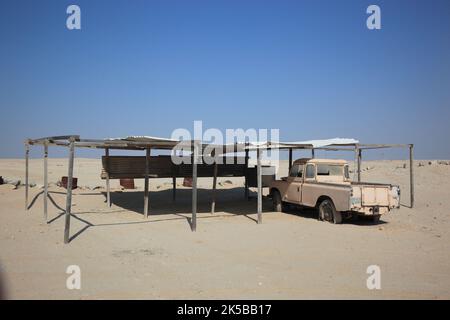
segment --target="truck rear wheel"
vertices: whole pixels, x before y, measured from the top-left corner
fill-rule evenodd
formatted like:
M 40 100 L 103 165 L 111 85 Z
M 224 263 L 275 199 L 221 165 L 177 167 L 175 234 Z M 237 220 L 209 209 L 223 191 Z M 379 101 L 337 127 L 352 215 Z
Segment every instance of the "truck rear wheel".
M 280 193 L 276 190 L 275 189 L 272 193 L 273 209 L 276 212 L 282 212 L 282 208 L 283 206 Z
M 333 203 L 330 199 L 325 199 L 320 203 L 318 208 L 319 214 L 319 219 L 323 221 L 327 221 L 335 224 L 339 224 L 342 223 L 342 216 L 341 212 L 337 211 Z

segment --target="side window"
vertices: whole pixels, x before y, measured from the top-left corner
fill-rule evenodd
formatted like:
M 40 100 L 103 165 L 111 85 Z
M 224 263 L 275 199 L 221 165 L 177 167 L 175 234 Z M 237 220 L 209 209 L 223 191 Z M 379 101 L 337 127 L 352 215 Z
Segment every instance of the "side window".
M 299 169 L 298 172 L 297 177 L 301 177 L 299 178 L 303 177 L 303 165 L 299 165 Z
M 289 174 L 290 177 L 297 177 L 300 169 L 300 166 L 297 164 L 296 164 L 292 166 L 290 171 Z
M 309 163 L 306 167 L 306 169 L 305 178 L 310 179 L 315 177 L 315 169 L 314 165 L 310 164 Z
M 347 166 L 346 164 L 344 167 L 344 173 L 345 179 L 350 179 L 349 168 L 348 164 Z
M 302 177 L 303 175 L 303 165 L 300 165 L 296 164 L 292 166 L 290 171 L 289 174 L 290 177 Z

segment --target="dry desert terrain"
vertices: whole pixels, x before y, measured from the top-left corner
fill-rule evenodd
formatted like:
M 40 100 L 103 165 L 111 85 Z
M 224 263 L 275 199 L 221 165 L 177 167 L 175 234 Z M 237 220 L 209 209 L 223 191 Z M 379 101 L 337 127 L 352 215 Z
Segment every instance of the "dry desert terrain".
M 300 299 L 304 298 L 409 299 L 450 299 L 450 165 L 445 161 L 416 161 L 414 165 L 416 186 L 416 206 L 409 209 L 407 161 L 363 161 L 363 180 L 401 184 L 404 207 L 382 217 L 381 223 L 374 224 L 369 221 L 348 221 L 341 225 L 319 222 L 312 210 L 292 210 L 287 213 L 273 213 L 269 199 L 264 199 L 263 225 L 255 224 L 256 199 L 244 200 L 243 179 L 219 178 L 219 189 L 215 214 L 210 213 L 211 179 L 199 179 L 199 212 L 196 232 L 191 232 L 189 225 L 191 202 L 190 188 L 182 187 L 182 179 L 178 179 L 177 202 L 172 202 L 171 179 L 150 179 L 150 216 L 146 221 L 143 217 L 143 181 L 136 181 L 136 190 L 120 190 L 118 181 L 113 180 L 112 208 L 105 204 L 104 183 L 100 178 L 100 160 L 76 158 L 74 174 L 80 187 L 74 191 L 71 225 L 71 243 L 63 244 L 64 217 L 60 216 L 65 205 L 65 189 L 56 186 L 56 182 L 67 173 L 67 159 L 49 159 L 50 194 L 55 204 L 49 202 L 49 223 L 44 223 L 42 194 L 43 172 L 42 160 L 31 159 L 30 181 L 36 184 L 30 191 L 31 208 L 24 210 L 24 186 L 0 185 L 0 296 L 5 299 Z M 1 159 L 0 177 L 24 180 L 24 160 Z M 79 265 L 81 272 L 81 290 L 66 289 L 66 270 L 69 265 Z M 369 290 L 366 286 L 368 265 L 378 265 L 381 269 L 381 290 Z M 279 175 L 287 173 L 286 161 L 281 164 Z

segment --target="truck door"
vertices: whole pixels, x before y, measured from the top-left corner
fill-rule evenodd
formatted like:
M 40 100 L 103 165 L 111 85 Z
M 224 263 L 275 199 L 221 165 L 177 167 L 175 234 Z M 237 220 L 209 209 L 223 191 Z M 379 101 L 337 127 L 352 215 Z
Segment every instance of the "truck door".
M 316 166 L 313 164 L 309 163 L 305 165 L 304 182 L 302 186 L 301 204 L 303 205 L 310 206 L 314 206 L 315 204 L 317 193 L 317 185 L 313 183 L 316 179 Z
M 286 194 L 286 198 L 285 201 L 292 203 L 300 204 L 301 200 L 301 192 L 303 176 L 303 165 L 298 164 L 294 164 L 291 169 L 289 173 L 288 182 L 288 186 Z

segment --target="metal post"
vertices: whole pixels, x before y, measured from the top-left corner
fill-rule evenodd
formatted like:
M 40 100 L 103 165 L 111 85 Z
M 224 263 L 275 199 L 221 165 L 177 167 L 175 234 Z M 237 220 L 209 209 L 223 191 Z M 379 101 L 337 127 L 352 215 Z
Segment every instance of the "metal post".
M 67 186 L 66 207 L 65 218 L 64 241 L 65 244 L 69 243 L 70 237 L 69 239 L 70 233 L 70 217 L 71 213 L 72 191 L 73 168 L 74 164 L 74 148 L 75 140 L 72 136 L 70 139 L 69 154 L 68 177 Z
M 313 147 L 311 150 L 311 156 L 314 160 L 315 156 L 315 150 Z
M 248 169 L 249 153 L 249 149 L 245 150 L 245 166 L 244 170 L 245 176 L 245 189 L 244 194 L 246 199 L 250 198 L 249 197 L 249 191 L 248 174 Z
M 213 214 L 215 213 L 216 195 L 216 188 L 217 180 L 218 168 L 217 159 L 215 159 L 214 166 L 213 181 L 212 200 L 211 209 L 211 213 Z
M 293 155 L 292 152 L 292 148 L 289 148 L 289 163 L 288 168 L 290 173 L 290 171 L 292 166 L 292 162 L 293 158 L 292 160 Z
M 196 227 L 197 223 L 196 219 L 197 217 L 197 168 L 198 146 L 196 141 L 194 141 L 193 144 L 193 162 L 192 167 L 193 165 L 192 172 L 192 212 L 191 225 L 192 231 L 196 231 Z
M 361 182 L 361 170 L 362 154 L 362 150 L 358 148 L 358 152 L 357 165 L 357 174 L 358 182 Z
M 44 220 L 47 224 L 48 218 L 48 141 L 47 139 L 44 143 Z
M 413 151 L 414 145 L 410 143 L 409 148 L 410 167 L 410 207 L 413 208 L 414 206 L 414 174 L 413 155 Z
M 172 179 L 173 186 L 172 193 L 172 200 L 175 201 L 176 199 L 176 176 L 173 176 Z
M 150 148 L 147 148 L 146 151 L 145 166 L 145 170 L 144 199 L 144 217 L 146 218 L 148 217 L 149 199 L 149 168 L 150 152 Z
M 25 143 L 25 210 L 28 210 L 28 205 L 29 187 L 29 143 L 27 140 Z
M 107 206 L 110 207 L 111 205 L 110 185 L 110 179 L 109 174 L 110 168 L 109 149 L 110 148 L 105 148 L 106 169 L 106 183 L 107 201 Z
M 172 199 L 174 203 L 176 200 L 176 188 L 177 168 L 174 162 L 172 160 L 172 182 L 173 186 L 172 191 Z M 176 155 L 176 150 L 174 150 L 174 155 Z
M 257 203 L 258 224 L 262 224 L 262 181 L 261 162 L 261 151 L 258 147 L 257 152 L 257 184 L 258 188 Z

